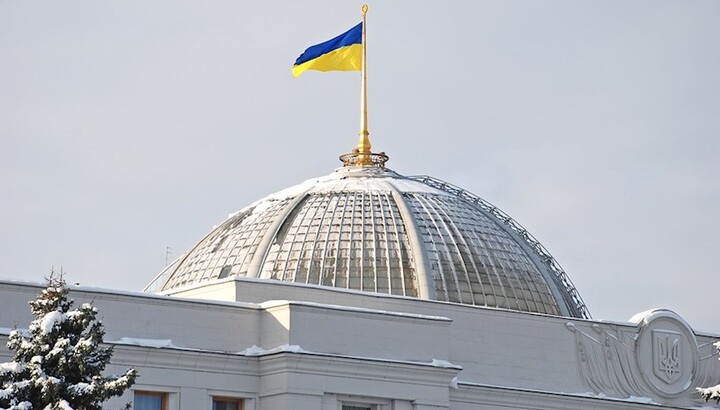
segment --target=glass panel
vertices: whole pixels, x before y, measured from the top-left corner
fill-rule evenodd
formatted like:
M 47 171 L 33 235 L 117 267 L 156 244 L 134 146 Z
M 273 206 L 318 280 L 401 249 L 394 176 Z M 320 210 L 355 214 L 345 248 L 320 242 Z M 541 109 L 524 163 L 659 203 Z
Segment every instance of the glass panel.
M 239 400 L 231 399 L 213 399 L 213 410 L 242 410 L 239 404 Z
M 159 394 L 135 392 L 134 396 L 133 407 L 134 410 L 162 410 L 163 399 L 163 395 Z
M 413 264 L 408 237 L 396 203 L 389 192 L 333 192 L 308 195 L 295 209 L 284 224 L 284 229 L 273 242 L 263 266 L 263 277 L 308 284 L 330 286 L 405 296 L 417 296 Z
M 406 193 L 404 196 L 416 220 L 418 229 L 426 249 L 438 300 L 546 313 L 557 314 L 559 310 L 541 273 L 521 246 L 492 218 L 487 216 L 473 205 L 459 198 L 419 193 Z
M 284 200 L 269 200 L 261 203 L 252 208 L 231 217 L 202 240 L 174 270 L 163 289 L 168 289 L 200 281 L 231 276 L 246 276 L 250 261 L 255 253 L 264 233 L 292 199 Z

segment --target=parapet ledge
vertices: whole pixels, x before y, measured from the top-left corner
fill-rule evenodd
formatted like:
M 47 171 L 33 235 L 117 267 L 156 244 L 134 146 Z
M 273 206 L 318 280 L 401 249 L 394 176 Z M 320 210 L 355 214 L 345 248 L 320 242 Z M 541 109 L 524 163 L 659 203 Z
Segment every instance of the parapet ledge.
M 400 312 L 377 309 L 365 308 L 303 301 L 277 300 L 273 300 L 260 303 L 260 307 L 267 311 L 272 311 L 277 309 L 294 308 L 306 308 L 309 310 L 321 310 L 328 313 L 334 312 L 361 315 L 375 316 L 379 315 L 401 319 L 435 322 L 439 324 L 449 324 L 453 322 L 453 319 L 443 316 L 427 315 L 412 313 Z

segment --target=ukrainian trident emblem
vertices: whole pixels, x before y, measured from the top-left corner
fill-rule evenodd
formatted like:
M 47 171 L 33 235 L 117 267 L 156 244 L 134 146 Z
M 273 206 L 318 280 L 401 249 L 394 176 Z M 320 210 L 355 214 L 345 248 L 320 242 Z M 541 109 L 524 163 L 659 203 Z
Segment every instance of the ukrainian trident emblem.
M 653 369 L 656 376 L 668 384 L 675 382 L 681 375 L 681 333 L 664 330 L 652 330 L 653 340 Z

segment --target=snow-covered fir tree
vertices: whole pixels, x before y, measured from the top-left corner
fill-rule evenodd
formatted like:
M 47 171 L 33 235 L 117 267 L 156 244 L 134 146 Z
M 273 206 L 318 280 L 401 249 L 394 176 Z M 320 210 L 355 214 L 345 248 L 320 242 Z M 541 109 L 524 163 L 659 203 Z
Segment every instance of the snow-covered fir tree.
M 720 384 L 715 386 L 706 388 L 697 388 L 697 392 L 698 391 L 705 401 L 714 400 L 720 405 Z M 720 341 L 713 344 L 720 353 Z
M 114 396 L 119 396 L 134 383 L 137 373 L 134 369 L 129 369 L 123 375 L 106 377 L 102 374 L 112 355 L 112 348 L 101 346 L 105 332 L 102 322 L 96 319 L 99 309 L 87 303 L 71 311 L 73 301 L 67 298 L 68 290 L 62 276 L 51 274 L 47 281 L 47 286 L 35 300 L 29 302 L 31 312 L 35 318 L 30 324 L 27 332 L 15 330 L 10 333 L 7 346 L 14 354 L 12 362 L 0 363 L 0 410 L 101 410 L 103 402 Z

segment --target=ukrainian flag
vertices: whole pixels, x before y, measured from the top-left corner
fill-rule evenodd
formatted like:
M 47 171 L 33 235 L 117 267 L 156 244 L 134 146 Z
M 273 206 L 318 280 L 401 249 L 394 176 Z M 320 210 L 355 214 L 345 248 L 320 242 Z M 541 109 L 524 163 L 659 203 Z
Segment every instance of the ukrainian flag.
M 362 59 L 362 23 L 359 24 L 342 34 L 330 40 L 310 47 L 299 56 L 292 68 L 292 73 L 295 78 L 306 70 L 331 71 L 360 71 Z

